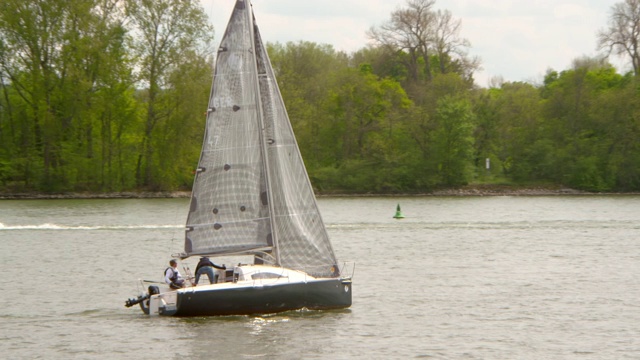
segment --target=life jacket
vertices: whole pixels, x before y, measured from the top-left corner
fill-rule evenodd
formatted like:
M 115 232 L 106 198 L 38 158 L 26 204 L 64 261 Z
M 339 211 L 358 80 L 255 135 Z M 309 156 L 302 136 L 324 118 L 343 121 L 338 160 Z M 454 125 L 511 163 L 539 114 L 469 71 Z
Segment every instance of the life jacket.
M 166 273 L 169 268 L 172 272 L 172 276 L 170 278 L 171 282 L 175 283 L 178 279 L 178 272 L 171 267 L 167 267 L 164 272 L 163 278 L 166 277 Z

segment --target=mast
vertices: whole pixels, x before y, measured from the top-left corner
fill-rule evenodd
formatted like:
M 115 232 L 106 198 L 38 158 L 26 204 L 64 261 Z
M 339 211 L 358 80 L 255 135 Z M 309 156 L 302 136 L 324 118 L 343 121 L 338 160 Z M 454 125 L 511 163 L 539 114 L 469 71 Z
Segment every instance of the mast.
M 262 151 L 261 155 L 267 195 L 267 201 L 269 209 L 269 219 L 273 244 L 272 249 L 273 255 L 278 266 L 281 264 L 278 243 L 277 227 L 275 223 L 275 211 L 274 204 L 272 200 L 272 193 L 273 193 L 269 171 L 267 166 L 268 162 L 267 142 L 265 138 L 265 126 L 263 105 L 261 97 L 260 78 L 268 76 L 265 74 L 259 74 L 258 67 L 258 60 L 259 52 L 256 48 L 256 44 L 255 33 L 257 30 L 254 20 L 252 4 L 248 1 L 247 17 L 249 16 L 251 48 L 254 56 L 253 67 L 253 72 L 255 75 L 255 93 L 257 108 L 257 117 L 260 129 L 259 137 Z

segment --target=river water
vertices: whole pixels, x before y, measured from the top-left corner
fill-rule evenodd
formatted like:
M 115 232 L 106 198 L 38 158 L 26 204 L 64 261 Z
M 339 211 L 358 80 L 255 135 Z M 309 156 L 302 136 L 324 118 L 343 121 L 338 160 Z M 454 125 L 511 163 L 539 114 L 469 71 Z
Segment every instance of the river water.
M 575 196 L 519 197 L 486 197 L 319 198 L 319 204 L 340 262 L 355 262 L 352 308 L 339 311 L 299 311 L 263 317 L 149 318 L 137 308 L 124 308 L 124 300 L 138 294 L 137 279 L 159 279 L 172 253 L 181 251 L 188 199 L 100 200 L 0 200 L 0 255 L 4 277 L 0 311 L 0 354 L 7 359 L 180 358 L 258 359 L 393 359 L 420 358 L 449 359 L 639 359 L 640 351 L 640 196 Z M 392 219 L 399 202 L 406 219 Z

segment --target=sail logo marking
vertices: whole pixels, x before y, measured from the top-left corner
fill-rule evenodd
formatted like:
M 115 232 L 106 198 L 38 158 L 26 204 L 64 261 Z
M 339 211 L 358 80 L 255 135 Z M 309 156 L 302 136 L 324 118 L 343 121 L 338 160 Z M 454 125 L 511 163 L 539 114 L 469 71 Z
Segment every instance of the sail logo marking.
M 228 108 L 233 106 L 234 105 L 232 100 L 230 96 L 220 96 L 218 97 L 214 97 L 213 102 L 213 106 L 215 109 L 222 108 Z

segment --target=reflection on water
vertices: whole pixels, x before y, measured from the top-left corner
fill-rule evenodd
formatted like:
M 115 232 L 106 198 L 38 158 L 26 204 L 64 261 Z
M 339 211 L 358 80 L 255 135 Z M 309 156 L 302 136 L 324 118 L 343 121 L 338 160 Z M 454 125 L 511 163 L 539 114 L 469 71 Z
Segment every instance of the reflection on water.
M 170 358 L 270 358 L 287 359 L 312 358 L 446 358 L 523 359 L 591 357 L 596 358 L 636 359 L 640 345 L 640 314 L 637 301 L 640 297 L 640 196 L 579 196 L 575 197 L 377 198 L 320 198 L 319 204 L 340 262 L 355 262 L 353 307 L 340 311 L 298 311 L 261 317 L 149 318 L 136 308 L 124 308 L 124 301 L 138 292 L 136 279 L 159 279 L 172 253 L 181 251 L 188 199 L 0 201 L 0 256 L 6 281 L 0 313 L 2 324 L 0 350 L 9 358 L 144 358 L 159 356 Z M 397 203 L 401 204 L 405 219 L 393 219 Z

